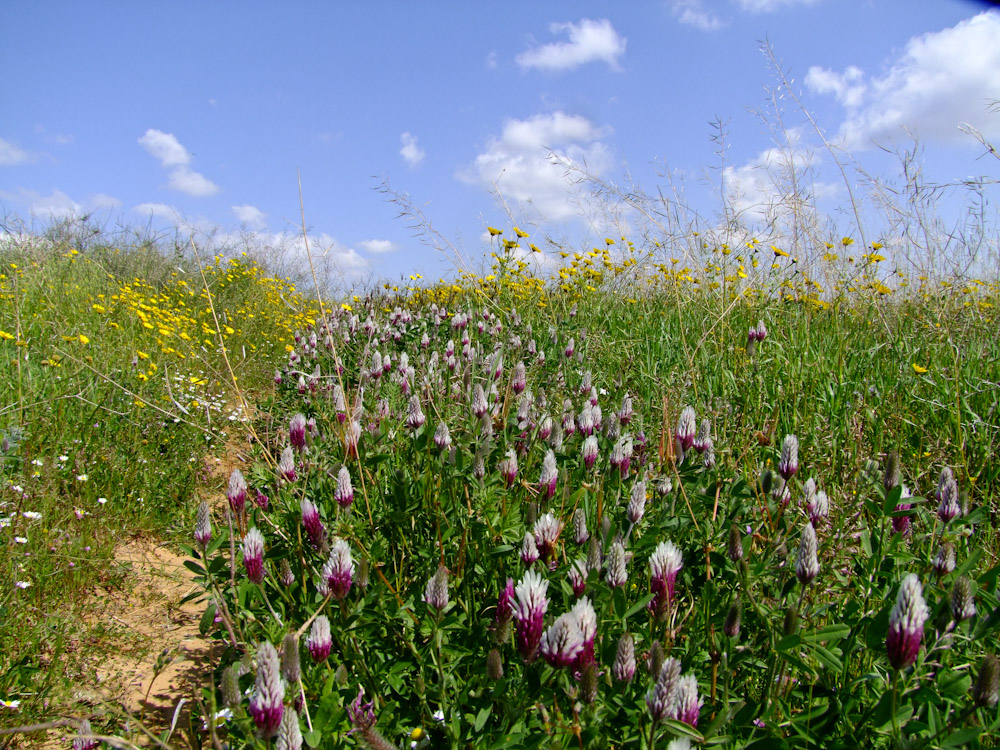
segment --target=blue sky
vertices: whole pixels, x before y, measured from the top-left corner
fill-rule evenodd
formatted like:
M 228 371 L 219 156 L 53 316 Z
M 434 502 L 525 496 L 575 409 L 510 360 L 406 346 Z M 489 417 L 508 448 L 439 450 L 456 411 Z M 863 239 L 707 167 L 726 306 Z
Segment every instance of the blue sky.
M 635 239 L 651 229 L 636 209 L 596 198 L 575 180 L 579 166 L 613 186 L 682 192 L 702 232 L 721 223 L 720 181 L 727 185 L 728 204 L 752 232 L 767 232 L 767 211 L 781 193 L 773 174 L 790 161 L 809 175 L 810 192 L 836 230 L 851 233 L 847 191 L 819 137 L 786 96 L 783 133 L 751 110 L 769 111 L 766 88 L 776 86 L 759 42 L 768 39 L 800 98 L 832 142 L 871 173 L 898 176 L 898 159 L 884 151 L 911 147 L 905 132 L 919 134 L 927 178 L 939 182 L 1000 175 L 1000 164 L 958 126 L 966 121 L 1000 142 L 1000 115 L 987 106 L 1000 97 L 1000 12 L 970 0 L 676 0 L 661 2 L 510 2 L 211 2 L 5 2 L 0 17 L 0 211 L 39 227 L 49 217 L 92 212 L 109 226 L 150 224 L 228 240 L 238 235 L 297 250 L 300 217 L 296 170 L 301 172 L 310 242 L 349 281 L 417 273 L 433 277 L 454 273 L 452 260 L 420 240 L 377 188 L 382 179 L 409 196 L 445 239 L 473 260 L 488 251 L 485 227 L 511 227 L 497 190 L 516 220 L 547 251 L 546 238 L 582 248 L 624 228 Z M 723 163 L 711 138 L 715 119 L 725 123 L 727 147 Z

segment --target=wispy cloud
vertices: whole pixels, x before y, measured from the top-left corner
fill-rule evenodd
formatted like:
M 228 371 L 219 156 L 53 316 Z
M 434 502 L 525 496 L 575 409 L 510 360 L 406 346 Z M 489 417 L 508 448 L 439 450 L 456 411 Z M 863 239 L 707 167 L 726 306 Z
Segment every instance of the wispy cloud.
M 358 242 L 358 244 L 362 249 L 371 254 L 382 254 L 395 251 L 397 248 L 396 244 L 391 241 L 382 239 L 369 239 Z
M 401 142 L 402 146 L 399 152 L 404 159 L 411 168 L 415 167 L 423 161 L 426 155 L 425 151 L 418 146 L 416 137 L 409 132 L 405 132 L 401 134 Z
M 262 229 L 266 227 L 266 219 L 267 215 L 257 207 L 248 204 L 242 205 L 235 205 L 230 208 L 240 223 L 255 229 Z
M 587 213 L 587 196 L 578 183 L 577 175 L 568 174 L 567 167 L 585 169 L 592 174 L 599 175 L 611 166 L 611 149 L 601 140 L 610 133 L 581 116 L 556 113 L 540 114 L 524 120 L 510 119 L 504 123 L 501 134 L 490 139 L 485 148 L 472 163 L 456 175 L 461 181 L 478 185 L 489 191 L 497 189 L 507 201 L 517 201 L 519 212 L 536 214 L 530 217 L 558 221 Z
M 190 168 L 191 158 L 189 153 L 172 133 L 168 133 L 155 129 L 148 129 L 143 136 L 138 139 L 138 143 L 166 169 L 170 169 L 167 187 L 197 197 L 214 196 L 220 189 L 211 180 Z
M 1000 118 L 989 111 L 990 103 L 1000 98 L 1000 46 L 995 42 L 1000 36 L 1000 12 L 989 11 L 963 21 L 953 27 L 911 38 L 902 53 L 882 75 L 868 76 L 853 66 L 840 73 L 816 66 L 810 68 L 805 79 L 806 86 L 817 93 L 833 94 L 847 111 L 839 133 L 848 148 L 859 149 L 905 136 L 906 132 L 927 140 L 967 140 L 958 128 L 962 122 L 970 123 L 990 138 L 1000 137 Z
M 33 161 L 35 157 L 30 153 L 14 143 L 0 137 L 0 166 L 13 166 L 26 163 Z
M 535 68 L 552 71 L 560 71 L 571 70 L 591 62 L 604 62 L 614 69 L 618 68 L 618 59 L 624 54 L 627 40 L 618 34 L 608 19 L 598 20 L 584 19 L 577 23 L 568 22 L 550 24 L 549 29 L 553 35 L 567 35 L 568 41 L 550 43 L 527 50 L 516 56 L 517 65 L 525 69 Z
M 682 24 L 691 26 L 704 31 L 715 31 L 725 26 L 725 21 L 713 11 L 706 9 L 703 0 L 671 0 L 671 11 L 675 18 Z

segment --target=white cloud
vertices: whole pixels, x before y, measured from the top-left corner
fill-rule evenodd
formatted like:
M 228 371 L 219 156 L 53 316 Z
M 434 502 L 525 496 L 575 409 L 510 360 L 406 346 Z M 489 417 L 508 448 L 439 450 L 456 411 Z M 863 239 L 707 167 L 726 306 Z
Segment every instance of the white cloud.
M 231 209 L 239 221 L 243 224 L 256 229 L 263 229 L 266 225 L 266 214 L 255 206 L 247 204 L 242 205 L 233 205 Z
M 704 7 L 703 0 L 671 0 L 671 11 L 680 23 L 694 27 L 704 31 L 714 31 L 723 27 L 725 23 L 719 16 Z
M 401 140 L 402 146 L 399 152 L 410 167 L 415 167 L 421 163 L 425 157 L 425 151 L 418 146 L 416 137 L 409 132 L 405 132 L 401 134 Z
M 143 136 L 138 139 L 138 143 L 151 155 L 159 161 L 163 167 L 170 167 L 186 165 L 190 164 L 190 156 L 187 151 L 173 134 L 154 129 L 148 129 Z
M 87 200 L 87 205 L 97 209 L 117 209 L 122 205 L 122 201 L 116 197 L 101 193 L 97 193 L 90 196 Z
M 172 170 L 169 175 L 168 187 L 175 190 L 197 197 L 203 197 L 213 195 L 220 191 L 218 186 L 201 174 L 185 166 L 181 166 Z
M 381 254 L 395 251 L 397 248 L 396 244 L 391 241 L 382 239 L 369 239 L 358 242 L 362 249 L 371 254 Z
M 23 193 L 31 198 L 29 210 L 32 215 L 47 215 L 53 218 L 68 218 L 82 214 L 82 205 L 71 199 L 66 193 L 54 188 L 48 196 L 42 196 L 36 193 Z
M 841 74 L 819 67 L 811 68 L 805 80 L 807 86 L 818 93 L 832 93 L 848 112 L 839 133 L 848 148 L 858 149 L 905 135 L 906 129 L 920 139 L 943 140 L 969 140 L 959 129 L 960 123 L 969 122 L 990 138 L 1000 137 L 1000 117 L 988 111 L 989 102 L 1000 99 L 1000 51 L 1000 12 L 989 11 L 963 21 L 953 27 L 911 38 L 901 55 L 883 75 L 866 78 L 856 67 L 849 68 Z
M 736 0 L 737 4 L 742 10 L 753 13 L 767 13 L 774 12 L 783 8 L 801 5 L 811 5 L 816 4 L 820 0 Z
M 12 166 L 29 162 L 34 160 L 34 157 L 28 152 L 22 149 L 14 143 L 0 137 L 0 166 Z
M 462 181 L 479 185 L 488 190 L 498 189 L 505 199 L 518 201 L 520 213 L 533 209 L 539 219 L 558 221 L 588 213 L 588 196 L 578 183 L 579 174 L 571 173 L 572 168 L 586 169 L 590 174 L 597 176 L 610 167 L 612 159 L 610 149 L 600 140 L 609 133 L 583 117 L 558 112 L 550 114 L 540 114 L 525 120 L 510 119 L 505 122 L 501 135 L 490 139 L 484 151 L 477 156 L 474 162 L 455 175 Z
M 218 186 L 206 177 L 190 168 L 191 156 L 173 134 L 154 129 L 148 129 L 143 136 L 138 139 L 138 143 L 164 167 L 170 169 L 167 187 L 196 197 L 203 197 L 213 195 L 220 191 Z
M 555 42 L 521 52 L 516 58 L 518 65 L 525 69 L 532 68 L 557 71 L 573 69 L 590 62 L 603 61 L 613 68 L 617 68 L 618 58 L 624 53 L 627 40 L 619 35 L 607 19 L 596 21 L 589 19 L 582 19 L 578 25 L 571 22 L 550 24 L 549 30 L 554 34 L 565 34 L 569 37 L 567 42 Z
M 145 215 L 149 215 L 158 218 L 167 219 L 173 222 L 179 222 L 181 218 L 180 213 L 173 207 L 162 203 L 148 202 L 134 206 L 132 210 L 136 213 Z

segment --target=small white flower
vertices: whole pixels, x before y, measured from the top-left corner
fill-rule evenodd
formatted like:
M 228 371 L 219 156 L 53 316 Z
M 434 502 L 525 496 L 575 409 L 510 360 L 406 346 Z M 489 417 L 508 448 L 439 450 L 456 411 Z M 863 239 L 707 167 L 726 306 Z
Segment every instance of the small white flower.
M 19 700 L 14 700 L 0 699 L 0 706 L 7 708 L 14 709 L 18 709 L 20 705 L 21 701 Z
M 31 586 L 33 584 L 29 581 L 17 581 L 15 584 L 16 588 L 25 589 Z
M 97 500 L 98 503 L 103 505 L 107 503 L 108 502 L 106 497 L 99 497 Z
M 60 455 L 57 459 L 61 462 L 65 462 L 69 459 L 67 455 Z
M 42 460 L 38 459 L 34 459 L 30 462 L 35 466 L 40 467 L 44 466 L 44 462 Z
M 19 544 L 26 544 L 28 541 L 27 537 L 15 536 L 14 541 Z
M 77 480 L 81 482 L 84 482 L 88 481 L 89 476 L 85 473 L 83 474 L 77 475 Z
M 12 485 L 11 489 L 20 494 L 24 494 L 24 488 L 20 485 Z
M 433 713 L 432 717 L 437 721 L 443 723 L 444 721 L 443 709 L 439 709 Z
M 11 525 L 12 517 L 8 516 L 9 517 L 4 517 L 0 518 L 0 529 L 6 528 Z
M 22 516 L 31 520 L 37 520 L 42 518 L 42 514 L 38 512 L 32 511 L 26 511 L 22 513 Z

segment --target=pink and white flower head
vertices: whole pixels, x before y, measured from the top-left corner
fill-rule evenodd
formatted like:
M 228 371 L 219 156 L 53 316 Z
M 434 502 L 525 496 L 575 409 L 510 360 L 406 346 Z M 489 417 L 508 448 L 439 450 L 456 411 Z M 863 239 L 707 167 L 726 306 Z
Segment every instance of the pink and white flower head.
M 513 604 L 513 615 L 515 622 L 517 648 L 523 659 L 529 664 L 536 659 L 544 627 L 544 617 L 549 603 L 547 595 L 548 581 L 544 580 L 537 571 L 529 570 L 517 585 L 515 589 L 516 600 Z
M 539 425 L 538 434 L 539 439 L 543 441 L 548 440 L 553 433 L 554 423 L 551 417 L 546 414 Z
M 360 422 L 357 420 L 351 420 L 346 426 L 344 432 L 344 438 L 345 450 L 348 457 L 353 458 L 358 458 L 358 447 L 362 431 Z
M 442 564 L 438 566 L 435 573 L 428 581 L 425 587 L 424 600 L 429 606 L 438 612 L 443 611 L 447 606 L 449 602 L 448 581 L 448 569 Z
M 577 619 L 583 642 L 583 647 L 574 666 L 579 669 L 595 661 L 594 649 L 597 629 L 597 619 L 595 610 L 589 598 L 585 596 L 576 601 L 570 613 Z
M 473 413 L 477 419 L 482 419 L 487 415 L 489 408 L 484 390 L 480 384 L 476 383 L 473 388 L 471 407 Z
M 619 639 L 616 649 L 616 654 L 612 669 L 612 675 L 615 681 L 620 682 L 631 682 L 635 675 L 636 667 L 634 648 L 634 641 L 632 635 L 626 632 Z
M 304 450 L 306 446 L 306 419 L 303 414 L 298 413 L 291 418 L 289 425 L 289 441 L 294 450 L 300 452 Z
M 946 523 L 961 515 L 962 510 L 959 498 L 957 483 L 950 467 L 945 467 L 941 473 L 936 492 L 936 498 L 939 502 L 938 515 L 942 522 Z
M 575 343 L 574 338 L 571 337 L 568 341 L 564 350 L 564 355 L 567 359 L 571 359 L 575 353 Z
M 440 422 L 435 431 L 433 439 L 436 446 L 442 451 L 447 451 L 451 446 L 452 441 L 447 423 L 443 422 Z
M 630 423 L 634 415 L 632 398 L 627 392 L 623 398 L 623 402 L 618 414 L 618 418 L 621 425 L 626 426 Z
M 678 574 L 684 565 L 681 551 L 670 541 L 659 542 L 650 559 L 650 589 L 655 598 L 647 606 L 658 617 L 665 616 L 674 597 L 676 580 Z
M 712 443 L 711 432 L 711 422 L 706 418 L 700 422 L 698 431 L 691 446 L 699 453 L 703 453 Z
M 354 492 L 350 472 L 346 466 L 342 466 L 338 473 L 337 482 L 334 494 L 334 499 L 341 508 L 346 508 L 350 507 L 354 499 Z
M 241 470 L 237 468 L 232 471 L 229 479 L 227 491 L 227 497 L 234 514 L 239 515 L 243 511 L 247 498 L 247 483 Z
M 304 498 L 301 502 L 301 513 L 302 523 L 309 541 L 313 548 L 318 550 L 322 549 L 325 543 L 325 529 L 323 524 L 317 507 L 308 498 Z
M 412 395 L 408 402 L 408 412 L 406 424 L 410 429 L 415 430 L 421 427 L 425 423 L 426 418 L 422 410 L 419 399 L 416 395 Z
M 590 535 L 587 527 L 586 512 L 581 506 L 574 511 L 573 518 L 574 540 L 577 545 L 582 545 L 589 539 Z
M 799 465 L 799 459 L 798 455 L 799 447 L 799 442 L 797 437 L 793 433 L 785 436 L 782 444 L 781 455 L 778 466 L 779 474 L 787 481 L 798 471 Z
M 279 459 L 277 470 L 280 479 L 287 483 L 291 483 L 295 481 L 297 477 L 293 452 L 291 446 L 286 446 L 283 450 Z
M 584 441 L 582 445 L 581 454 L 584 464 L 587 470 L 592 469 L 598 458 L 599 450 L 598 441 L 596 436 L 590 434 Z
M 887 650 L 890 663 L 895 669 L 904 669 L 914 663 L 919 652 L 922 640 L 924 625 L 929 616 L 929 612 L 922 595 L 922 587 L 917 574 L 909 574 L 901 583 L 896 602 L 890 614 L 890 621 L 887 639 Z
M 324 595 L 329 595 L 338 600 L 345 598 L 350 590 L 355 569 L 349 545 L 342 538 L 334 538 L 329 557 L 321 570 L 320 593 Z
M 548 560 L 554 556 L 556 543 L 564 525 L 561 521 L 557 520 L 552 513 L 548 512 L 536 520 L 533 531 L 534 539 L 541 559 Z
M 697 680 L 695 676 L 690 673 L 679 678 L 674 695 L 670 711 L 671 717 L 692 727 L 696 728 L 702 702 L 699 696 Z
M 612 587 L 623 587 L 627 582 L 628 577 L 626 563 L 626 553 L 623 544 L 619 541 L 615 541 L 611 546 L 604 564 L 606 582 Z
M 515 394 L 519 394 L 525 390 L 527 384 L 526 379 L 526 368 L 523 361 L 519 361 L 515 366 L 512 377 L 512 388 Z
M 578 619 L 573 612 L 568 612 L 559 616 L 556 620 L 544 633 L 540 642 L 539 651 L 549 664 L 557 668 L 570 666 L 575 664 L 583 648 L 583 635 Z
M 675 431 L 675 438 L 683 453 L 686 453 L 693 445 L 697 433 L 696 415 L 693 407 L 687 406 L 681 411 Z
M 588 567 L 585 558 L 578 558 L 572 564 L 568 572 L 568 576 L 574 595 L 578 597 L 582 595 L 586 589 L 586 585 L 588 572 Z
M 276 733 L 280 725 L 283 713 L 284 686 L 280 672 L 280 662 L 277 651 L 269 641 L 263 641 L 258 648 L 256 663 L 256 675 L 254 687 L 249 703 L 249 712 L 258 730 L 264 738 L 270 738 Z
M 264 539 L 257 527 L 252 527 L 247 533 L 242 542 L 243 561 L 249 580 L 255 583 L 261 583 L 264 578 L 263 556 L 264 552 Z
M 515 599 L 515 588 L 513 578 L 508 578 L 505 587 L 501 591 L 498 598 L 494 621 L 494 626 L 501 643 L 505 642 L 506 638 L 502 637 L 513 616 L 513 606 Z
M 198 508 L 195 527 L 194 537 L 200 548 L 204 551 L 207 547 L 211 540 L 212 535 L 211 524 L 211 510 L 209 504 L 203 500 L 200 504 Z
M 544 493 L 546 498 L 551 498 L 555 493 L 558 480 L 558 471 L 554 451 L 549 449 L 544 457 L 539 481 L 539 490 Z
M 538 560 L 540 555 L 534 535 L 530 532 L 526 532 L 522 542 L 520 556 L 522 561 L 526 567 L 530 567 Z
M 512 448 L 507 451 L 506 457 L 499 462 L 499 471 L 504 481 L 506 487 L 510 488 L 516 479 L 518 471 L 518 464 L 516 455 Z
M 892 522 L 893 532 L 903 535 L 905 537 L 909 535 L 911 528 L 912 518 L 908 515 L 901 515 L 897 516 L 893 515 Z M 898 511 L 908 510 L 912 508 L 912 503 L 905 502 L 906 499 L 912 497 L 908 486 L 902 485 L 902 490 L 900 498 L 901 502 L 897 504 L 895 510 Z
M 630 436 L 624 435 L 618 439 L 612 449 L 610 460 L 610 464 L 617 470 L 622 478 L 627 478 L 633 452 L 633 444 Z
M 646 695 L 646 703 L 652 719 L 654 723 L 669 718 L 673 718 L 673 708 L 678 685 L 681 673 L 681 664 L 676 658 L 670 657 L 664 661 L 657 676 L 655 684 Z
M 319 663 L 325 661 L 329 656 L 332 646 L 332 638 L 329 621 L 326 615 L 319 615 L 314 621 L 311 627 L 309 635 L 306 642 L 307 648 L 314 662 Z
M 645 511 L 646 499 L 646 483 L 640 479 L 633 485 L 630 496 L 630 500 L 627 509 L 626 516 L 630 523 L 634 525 L 639 523 L 643 516 Z
M 817 536 L 812 522 L 805 524 L 803 529 L 798 552 L 795 571 L 796 575 L 800 582 L 804 586 L 811 582 L 818 574 L 820 570 L 817 553 Z

